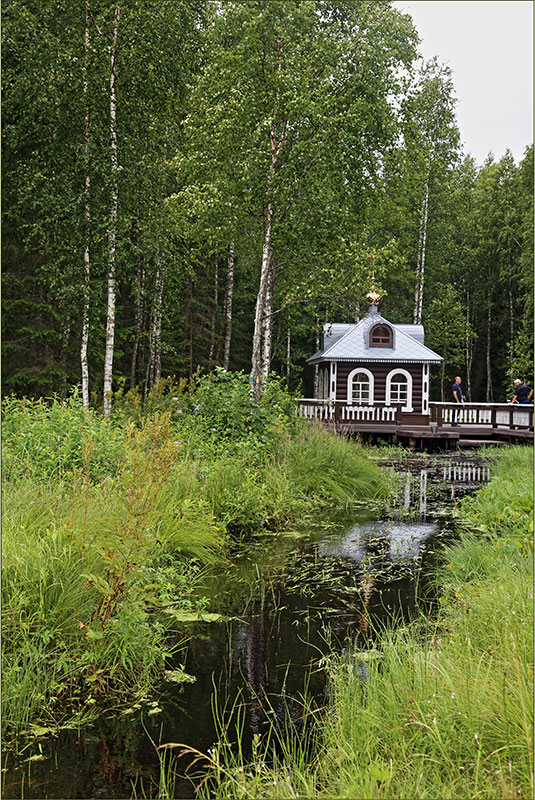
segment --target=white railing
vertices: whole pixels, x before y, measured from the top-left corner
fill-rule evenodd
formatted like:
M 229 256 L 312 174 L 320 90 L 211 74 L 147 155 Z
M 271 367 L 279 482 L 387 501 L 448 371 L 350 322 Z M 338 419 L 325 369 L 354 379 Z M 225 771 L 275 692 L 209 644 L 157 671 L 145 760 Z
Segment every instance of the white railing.
M 307 419 L 330 420 L 334 418 L 335 406 L 330 400 L 312 399 L 301 399 L 296 412 L 302 417 Z
M 396 407 L 366 406 L 343 405 L 341 408 L 341 416 L 343 421 L 389 422 L 394 422 L 396 417 Z
M 533 428 L 533 405 L 529 404 L 524 405 L 505 403 L 462 403 L 464 404 L 429 402 L 433 418 L 439 425 L 456 423 L 461 424 L 491 426 L 495 428 Z
M 373 423 L 395 423 L 399 405 L 387 405 L 383 402 L 377 402 L 372 405 L 364 404 L 349 404 L 344 401 L 334 401 L 329 399 L 301 398 L 296 412 L 305 419 L 314 419 L 322 421 L 330 421 L 338 423 L 362 422 Z

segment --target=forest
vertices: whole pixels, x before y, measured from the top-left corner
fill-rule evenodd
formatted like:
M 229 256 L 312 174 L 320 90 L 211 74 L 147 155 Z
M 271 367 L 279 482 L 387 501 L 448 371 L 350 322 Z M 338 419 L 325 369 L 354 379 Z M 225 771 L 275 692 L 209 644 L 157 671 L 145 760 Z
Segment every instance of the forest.
M 468 401 L 505 402 L 513 378 L 533 380 L 533 147 L 529 142 L 518 165 L 510 152 L 489 155 L 481 168 L 463 148 L 455 114 L 455 89 L 449 68 L 435 59 L 424 63 L 418 54 L 418 36 L 411 19 L 386 0 L 243 0 L 133 0 L 129 2 L 8 0 L 3 5 L 3 270 L 3 394 L 32 398 L 66 396 L 78 385 L 84 404 L 109 412 L 114 393 L 135 389 L 144 397 L 161 377 L 187 378 L 221 368 L 259 377 L 273 372 L 286 379 L 291 390 L 312 396 L 314 375 L 307 363 L 325 321 L 351 322 L 367 311 L 363 297 L 374 279 L 385 298 L 381 311 L 394 322 L 424 324 L 427 345 L 445 357 L 444 366 L 433 376 L 432 399 L 441 400 L 453 376 L 462 374 Z

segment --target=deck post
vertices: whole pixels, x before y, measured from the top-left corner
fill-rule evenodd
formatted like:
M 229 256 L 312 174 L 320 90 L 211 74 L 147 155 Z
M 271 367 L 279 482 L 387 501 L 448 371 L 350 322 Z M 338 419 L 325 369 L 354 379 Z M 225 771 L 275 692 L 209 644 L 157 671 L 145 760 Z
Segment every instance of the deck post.
M 491 410 L 491 426 L 493 429 L 497 428 L 497 411 L 495 407 L 494 406 Z

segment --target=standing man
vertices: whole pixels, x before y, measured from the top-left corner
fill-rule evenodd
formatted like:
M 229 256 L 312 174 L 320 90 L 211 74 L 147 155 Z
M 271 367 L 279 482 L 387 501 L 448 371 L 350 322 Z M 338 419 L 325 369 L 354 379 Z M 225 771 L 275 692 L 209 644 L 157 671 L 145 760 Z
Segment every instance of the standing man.
M 463 401 L 463 397 L 461 387 L 461 377 L 457 376 L 454 381 L 452 388 L 453 402 L 460 405 Z M 457 405 L 453 410 L 452 417 L 452 427 L 457 427 L 458 425 L 457 420 L 458 412 L 459 410 Z
M 531 404 L 531 399 L 533 395 L 533 388 L 520 381 L 519 379 L 514 379 L 514 395 L 510 403 Z

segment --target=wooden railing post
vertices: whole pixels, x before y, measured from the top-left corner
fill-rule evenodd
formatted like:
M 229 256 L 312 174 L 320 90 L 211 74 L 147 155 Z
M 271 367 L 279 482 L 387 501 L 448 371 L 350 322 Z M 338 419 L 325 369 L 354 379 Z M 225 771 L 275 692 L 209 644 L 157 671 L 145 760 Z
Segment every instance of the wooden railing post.
M 497 410 L 494 406 L 491 410 L 491 426 L 493 429 L 497 428 Z

